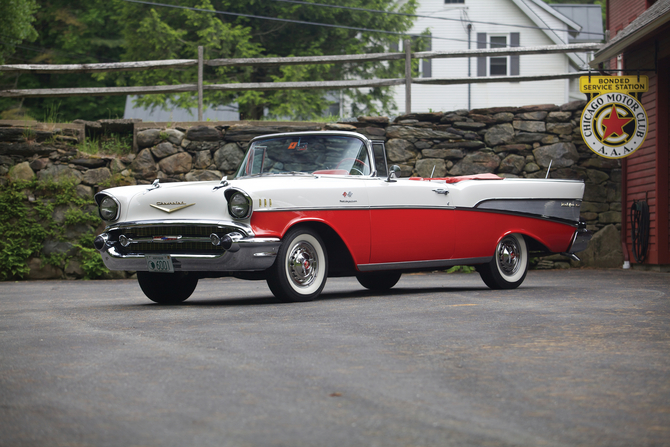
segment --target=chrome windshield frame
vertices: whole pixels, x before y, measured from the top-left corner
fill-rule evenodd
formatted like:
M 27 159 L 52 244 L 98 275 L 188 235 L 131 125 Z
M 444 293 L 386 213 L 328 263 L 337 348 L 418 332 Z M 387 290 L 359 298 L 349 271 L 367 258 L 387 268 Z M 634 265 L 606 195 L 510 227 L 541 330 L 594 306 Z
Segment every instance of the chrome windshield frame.
M 264 135 L 253 138 L 250 142 L 242 162 L 234 175 L 233 179 L 240 179 L 264 177 L 269 174 L 279 176 L 314 175 L 310 173 L 298 171 L 293 172 L 277 173 L 244 174 L 251 153 L 251 149 L 258 141 L 281 138 L 287 138 L 305 136 L 331 136 L 348 137 L 358 139 L 363 143 L 367 153 L 368 161 L 370 165 L 370 173 L 354 177 L 359 177 L 372 178 L 377 177 L 377 171 L 376 162 L 372 148 L 372 141 L 365 136 L 357 132 L 341 131 L 308 131 L 306 132 L 288 132 Z M 317 174 L 317 176 L 324 175 L 329 174 Z

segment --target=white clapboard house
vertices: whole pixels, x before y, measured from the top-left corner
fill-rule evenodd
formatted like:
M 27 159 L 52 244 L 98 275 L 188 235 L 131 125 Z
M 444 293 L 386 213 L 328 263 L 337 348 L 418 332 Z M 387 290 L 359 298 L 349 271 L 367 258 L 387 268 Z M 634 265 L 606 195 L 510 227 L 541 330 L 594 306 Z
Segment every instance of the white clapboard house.
M 428 49 L 434 51 L 450 51 L 482 48 L 527 47 L 575 43 L 598 42 L 603 40 L 601 9 L 599 5 L 547 4 L 540 0 L 420 0 L 420 5 L 412 32 L 418 34 L 427 29 L 431 35 Z M 578 80 L 553 80 L 549 81 L 515 82 L 451 85 L 412 85 L 412 112 L 445 111 L 503 106 L 516 106 L 547 103 L 560 104 L 585 97 L 578 90 Z M 566 73 L 586 68 L 590 54 L 556 54 L 423 60 L 420 65 L 421 77 L 441 78 L 534 75 Z M 403 86 L 395 87 L 395 98 L 399 111 L 405 111 L 405 91 Z

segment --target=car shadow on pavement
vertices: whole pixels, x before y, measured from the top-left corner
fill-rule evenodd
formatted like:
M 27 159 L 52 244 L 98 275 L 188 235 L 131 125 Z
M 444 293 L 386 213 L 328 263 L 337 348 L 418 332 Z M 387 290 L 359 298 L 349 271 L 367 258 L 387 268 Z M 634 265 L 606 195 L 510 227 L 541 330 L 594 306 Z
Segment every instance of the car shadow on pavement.
M 145 299 L 145 302 L 133 304 L 132 307 L 145 310 L 172 309 L 180 307 L 224 307 L 247 306 L 290 305 L 294 306 L 305 305 L 322 301 L 348 300 L 378 298 L 391 298 L 399 296 L 417 296 L 448 293 L 462 293 L 483 292 L 485 297 L 488 293 L 495 294 L 514 291 L 492 290 L 484 285 L 480 286 L 460 287 L 429 287 L 425 288 L 399 287 L 385 291 L 372 291 L 367 289 L 343 291 L 324 291 L 315 301 L 305 302 L 284 302 L 271 295 L 269 291 L 241 298 L 208 297 L 200 295 L 196 291 L 193 297 L 182 303 L 175 305 L 166 305 L 151 302 Z M 534 289 L 534 287 L 525 287 L 522 289 Z

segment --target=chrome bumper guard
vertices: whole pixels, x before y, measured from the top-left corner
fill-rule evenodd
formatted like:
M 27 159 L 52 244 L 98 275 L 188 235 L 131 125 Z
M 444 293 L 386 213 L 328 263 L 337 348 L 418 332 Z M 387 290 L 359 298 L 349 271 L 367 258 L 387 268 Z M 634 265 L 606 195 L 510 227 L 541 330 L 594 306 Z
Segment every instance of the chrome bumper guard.
M 569 250 L 567 251 L 570 253 L 574 253 L 578 252 L 583 251 L 587 248 L 589 242 L 593 235 L 592 233 L 585 228 L 585 224 L 581 221 L 574 236 Z
M 569 248 L 567 252 L 562 254 L 578 262 L 581 260 L 575 253 L 583 251 L 587 248 L 589 242 L 593 235 L 590 231 L 587 230 L 584 222 L 579 222 L 578 228 L 573 236 L 572 241 Z

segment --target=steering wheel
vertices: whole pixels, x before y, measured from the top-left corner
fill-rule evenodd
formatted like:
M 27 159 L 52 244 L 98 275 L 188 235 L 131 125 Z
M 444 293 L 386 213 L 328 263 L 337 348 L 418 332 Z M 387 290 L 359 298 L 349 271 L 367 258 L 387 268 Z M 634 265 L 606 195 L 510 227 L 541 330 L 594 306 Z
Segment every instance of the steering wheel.
M 336 169 L 338 169 L 343 162 L 349 160 L 354 160 L 354 165 L 355 163 L 359 163 L 361 164 L 369 169 L 370 169 L 369 165 L 367 164 L 363 161 L 359 159 L 351 157 L 347 157 L 349 158 L 344 158 L 339 162 L 335 168 Z M 351 171 L 355 171 L 359 173 L 361 175 L 365 175 L 362 171 L 352 166 Z

